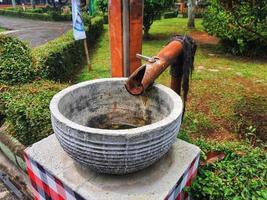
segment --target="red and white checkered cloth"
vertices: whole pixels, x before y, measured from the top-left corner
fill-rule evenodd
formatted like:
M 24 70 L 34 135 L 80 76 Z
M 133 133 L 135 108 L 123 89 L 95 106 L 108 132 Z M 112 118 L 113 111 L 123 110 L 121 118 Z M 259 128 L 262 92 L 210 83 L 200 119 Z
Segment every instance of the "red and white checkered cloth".
M 188 194 L 189 193 L 183 192 L 183 190 L 185 187 L 189 187 L 192 183 L 193 179 L 196 177 L 197 173 L 197 169 L 199 164 L 200 154 L 198 154 L 198 156 L 192 161 L 190 165 L 181 177 L 173 188 L 164 200 L 185 200 L 189 199 Z
M 73 191 L 61 181 L 48 171 L 45 169 L 38 163 L 32 159 L 25 153 L 24 156 L 29 177 L 32 185 L 33 191 L 34 199 L 39 200 L 84 200 L 84 198 L 80 196 L 80 195 Z
M 37 200 L 84 200 L 84 198 L 75 192 L 38 163 L 32 159 L 25 153 L 25 158 L 28 174 L 32 185 L 34 198 Z M 192 181 L 196 175 L 199 162 L 200 155 L 198 155 L 192 162 L 185 172 L 172 189 L 164 200 L 188 200 L 188 193 L 183 192 L 183 188 L 191 185 Z

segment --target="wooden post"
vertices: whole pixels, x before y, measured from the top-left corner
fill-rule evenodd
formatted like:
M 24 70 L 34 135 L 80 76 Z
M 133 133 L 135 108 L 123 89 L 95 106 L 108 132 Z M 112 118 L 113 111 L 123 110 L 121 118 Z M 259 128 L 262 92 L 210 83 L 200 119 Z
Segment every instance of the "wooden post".
M 136 58 L 136 54 L 141 54 L 142 48 L 142 32 L 143 10 L 143 0 L 109 0 L 109 23 L 110 43 L 111 57 L 112 77 L 127 77 L 137 69 L 141 64 L 141 60 Z
M 141 66 L 141 59 L 136 58 L 136 54 L 140 54 L 142 53 L 142 49 L 143 29 L 143 10 L 144 0 L 130 0 L 130 34 L 129 32 L 130 38 L 130 42 L 129 40 L 130 46 L 130 50 L 129 54 L 130 60 L 129 69 L 131 75 L 135 70 Z
M 91 71 L 92 69 L 91 62 L 90 61 L 88 47 L 86 39 L 84 39 L 84 46 L 86 58 L 87 63 L 88 67 L 88 71 Z
M 111 63 L 112 68 L 111 73 L 112 71 L 112 77 L 122 77 L 124 76 L 124 72 L 123 67 L 124 66 L 123 61 L 123 30 L 122 23 L 123 25 L 122 12 L 122 0 L 110 0 L 108 1 L 109 11 L 109 27 L 110 43 Z

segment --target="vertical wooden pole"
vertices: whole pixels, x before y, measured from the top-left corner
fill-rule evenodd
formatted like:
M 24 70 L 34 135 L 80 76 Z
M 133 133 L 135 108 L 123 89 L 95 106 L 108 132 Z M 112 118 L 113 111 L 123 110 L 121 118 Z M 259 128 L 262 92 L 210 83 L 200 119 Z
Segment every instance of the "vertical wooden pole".
M 86 58 L 87 63 L 88 67 L 88 71 L 91 71 L 92 69 L 91 62 L 90 61 L 88 47 L 86 39 L 84 39 L 83 43 L 84 41 L 84 46 Z
M 109 0 L 109 20 L 110 42 L 111 59 L 112 73 L 112 77 L 128 77 L 132 73 L 139 67 L 141 66 L 141 60 L 136 58 L 136 54 L 142 54 L 142 32 L 143 12 L 143 8 L 144 0 Z
M 123 60 L 123 36 L 122 23 L 123 25 L 122 18 L 122 0 L 109 0 L 109 25 L 110 43 L 111 61 L 112 73 L 112 77 L 123 77 L 124 75 Z
M 132 74 L 135 70 L 141 66 L 141 60 L 136 58 L 136 54 L 141 54 L 142 52 L 142 48 L 143 28 L 143 12 L 144 0 L 130 0 L 130 67 L 129 65 L 130 70 L 130 74 Z

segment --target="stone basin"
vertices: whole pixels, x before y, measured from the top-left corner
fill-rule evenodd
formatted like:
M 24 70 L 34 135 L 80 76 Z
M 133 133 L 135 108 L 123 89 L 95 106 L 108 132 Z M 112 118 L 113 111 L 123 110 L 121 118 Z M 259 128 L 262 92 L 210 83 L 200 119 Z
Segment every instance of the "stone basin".
M 53 129 L 58 140 L 64 150 L 77 162 L 101 173 L 116 174 L 125 174 L 137 171 L 149 166 L 162 157 L 170 148 L 175 141 L 180 127 L 182 115 L 183 105 L 181 98 L 173 91 L 169 88 L 159 84 L 155 84 L 150 88 L 141 96 L 134 96 L 129 94 L 124 86 L 126 78 L 109 78 L 84 82 L 74 85 L 63 90 L 55 95 L 50 103 L 50 107 Z

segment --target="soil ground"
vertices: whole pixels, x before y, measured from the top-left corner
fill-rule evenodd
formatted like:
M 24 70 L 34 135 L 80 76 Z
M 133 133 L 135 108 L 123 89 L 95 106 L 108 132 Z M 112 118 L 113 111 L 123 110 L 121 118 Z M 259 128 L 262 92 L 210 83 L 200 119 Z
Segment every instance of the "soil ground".
M 206 32 L 196 31 L 192 32 L 191 31 L 190 35 L 197 43 L 204 44 L 211 44 L 215 45 L 219 43 L 219 39 L 216 37 L 208 35 Z

